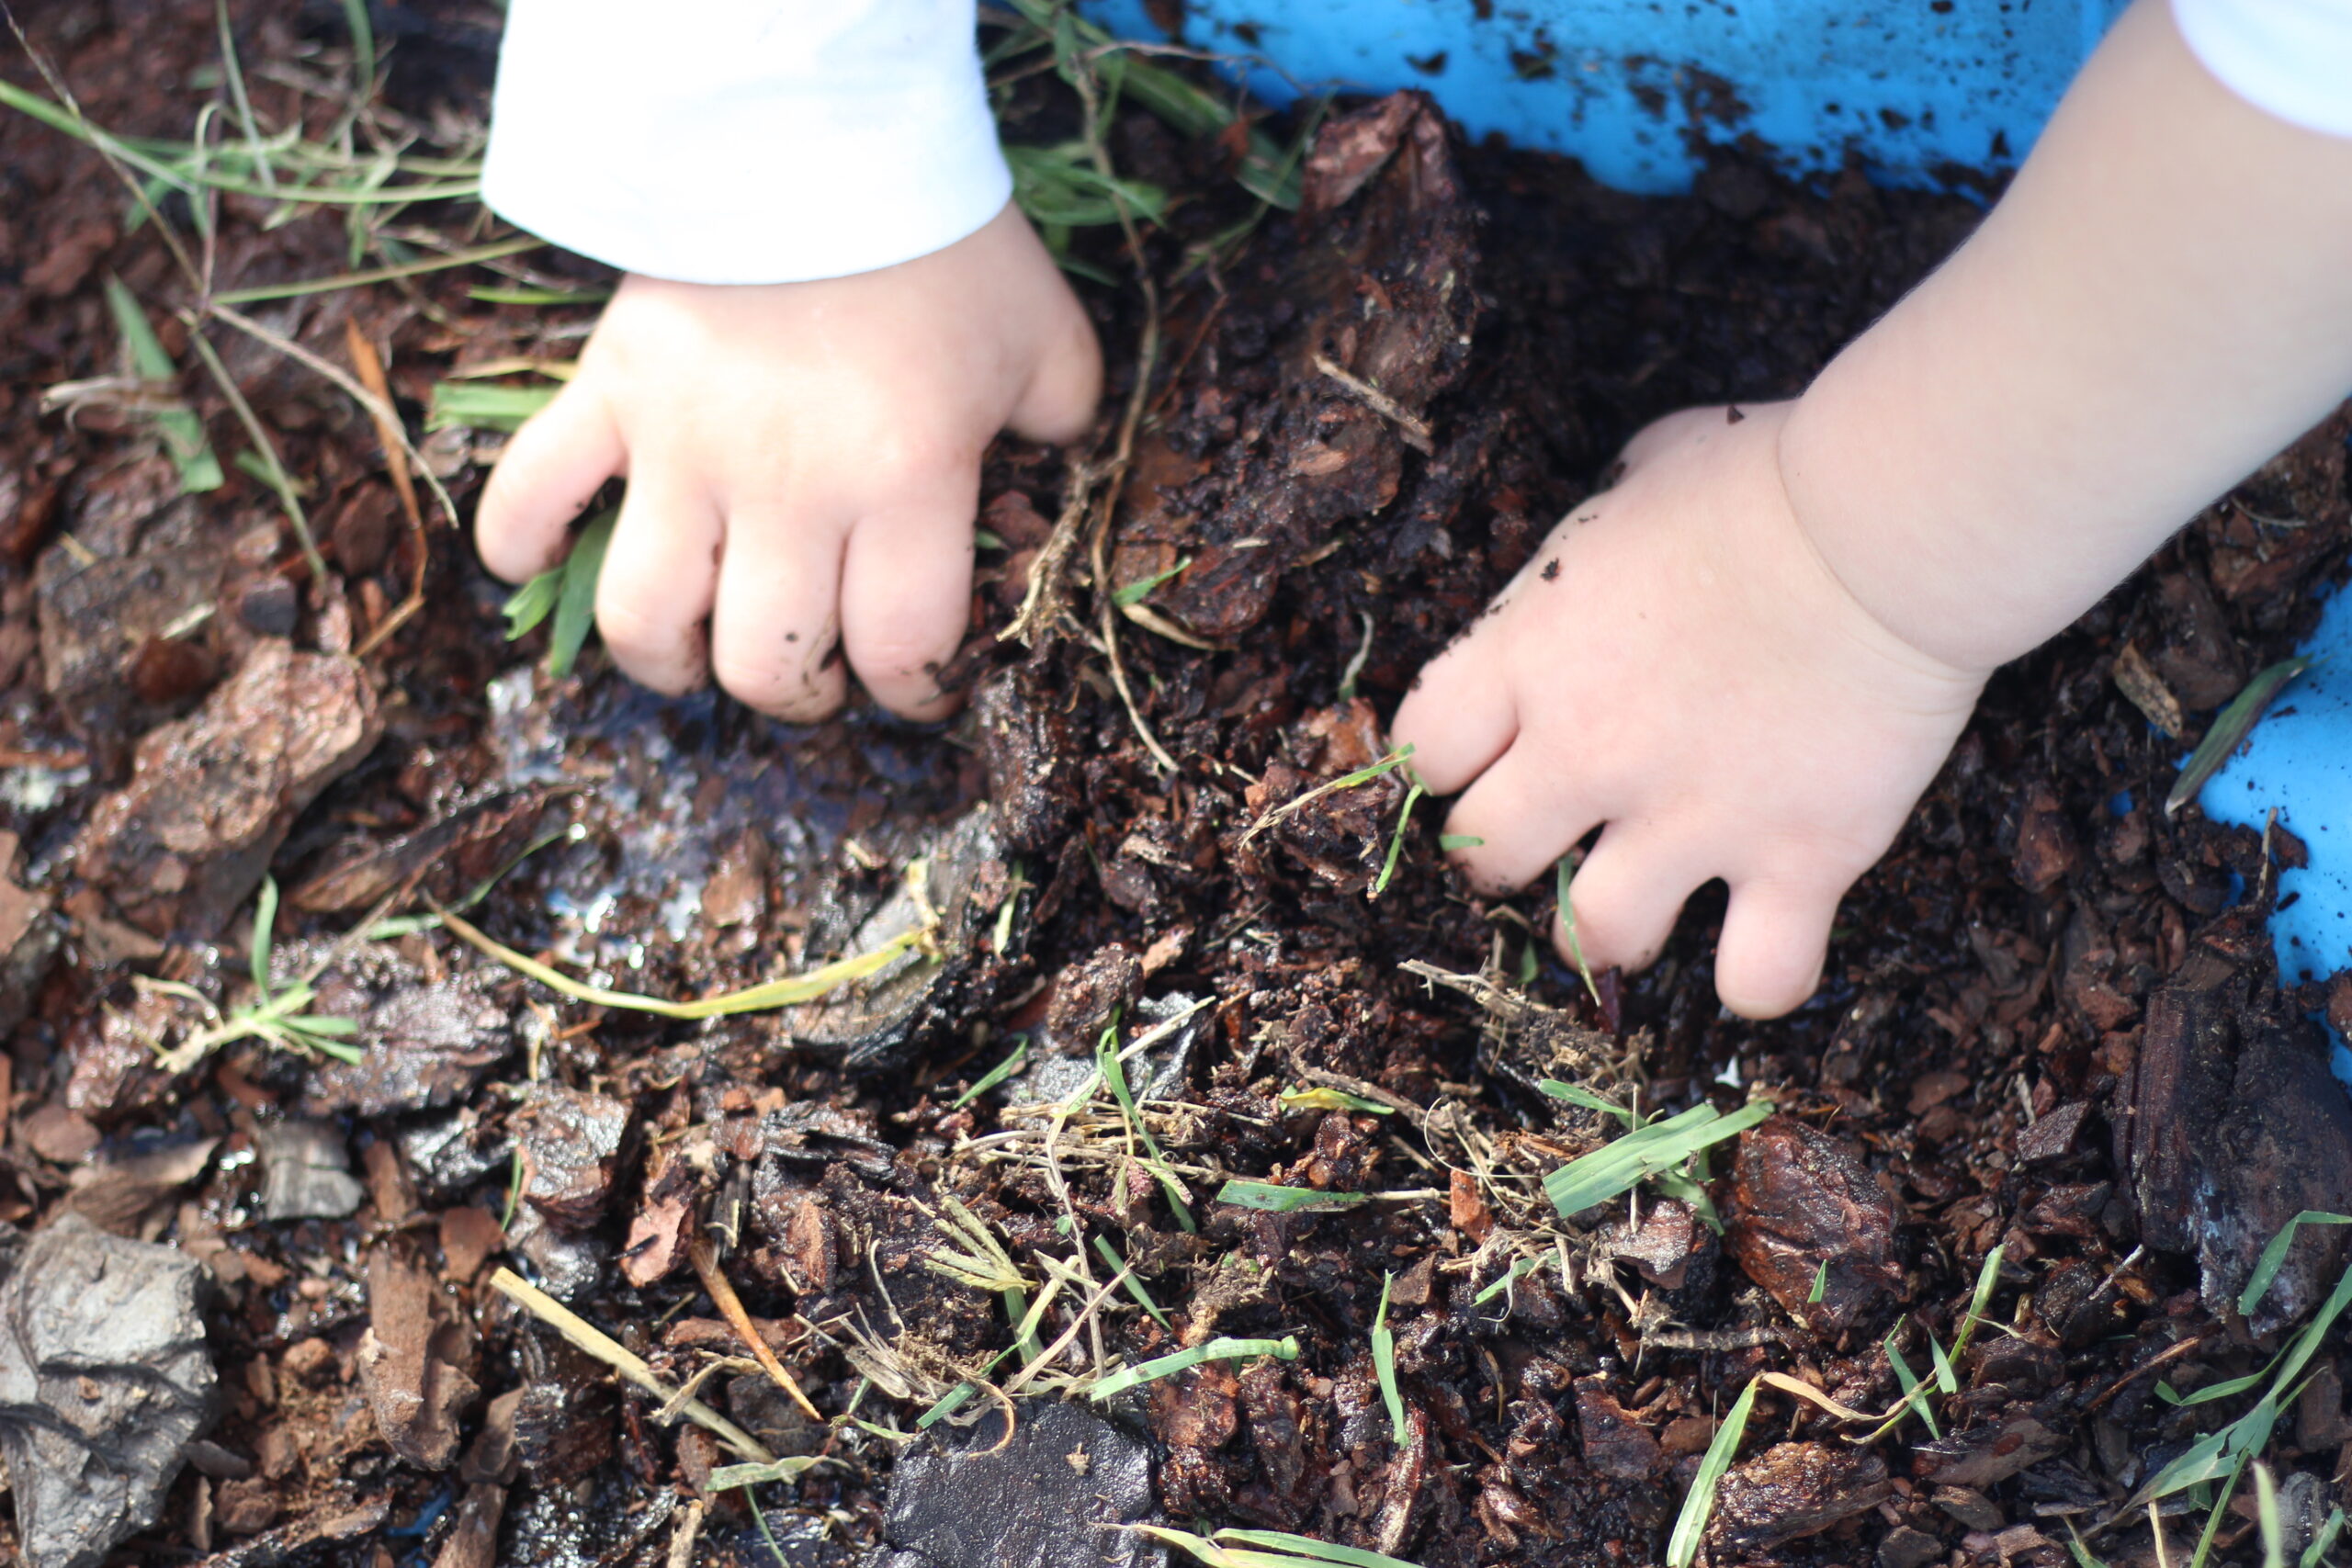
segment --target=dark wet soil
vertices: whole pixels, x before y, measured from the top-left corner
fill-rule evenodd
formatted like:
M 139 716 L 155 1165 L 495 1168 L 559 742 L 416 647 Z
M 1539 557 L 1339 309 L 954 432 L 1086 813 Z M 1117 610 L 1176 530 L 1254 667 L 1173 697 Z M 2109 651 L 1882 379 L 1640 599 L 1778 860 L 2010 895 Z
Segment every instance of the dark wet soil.
M 117 368 L 101 281 L 119 275 L 185 363 L 187 288 L 95 158 L 18 116 L 1 119 L 0 655 L 0 1060 L 9 1259 L 78 1224 L 153 1245 L 121 1268 L 203 1269 L 211 1425 L 181 1453 L 121 1460 L 153 1522 L 73 1562 L 647 1564 L 987 1558 L 996 1503 L 953 1496 L 954 1455 L 986 1449 L 1003 1488 L 1002 1399 L 967 1396 L 894 1476 L 899 1437 L 967 1377 L 1010 1390 L 1042 1473 L 1102 1461 L 1175 1524 L 1285 1529 L 1441 1567 L 1655 1562 L 1720 1414 L 1763 1371 L 1874 1413 L 1899 1395 L 1885 1344 L 1924 1368 L 1999 1247 L 1990 1312 L 1938 1414 L 1882 1437 L 1767 1387 L 1710 1537 L 1715 1563 L 2056 1563 L 2168 1459 L 2245 1400 L 2179 1410 L 2155 1396 L 2256 1370 L 2344 1269 L 2341 1232 L 2308 1231 L 2251 1323 L 2232 1305 L 2259 1249 L 2297 1211 L 2352 1206 L 2352 1118 L 2309 1015 L 2352 1017 L 2352 979 L 2281 993 L 2262 922 L 2296 842 L 2162 814 L 2183 740 L 2293 638 L 2352 540 L 2343 414 L 2239 488 L 2063 637 L 2004 672 L 1894 851 L 1846 900 L 1823 993 L 1791 1020 L 1756 1026 L 1715 1008 L 1708 960 L 1722 898 L 1702 894 L 1656 969 L 1585 988 L 1538 944 L 1549 894 L 1482 902 L 1447 877 L 1429 804 L 1396 841 L 1403 778 L 1308 793 L 1385 755 L 1382 718 L 1645 420 L 1693 402 L 1785 397 L 1969 231 L 1976 207 L 1838 178 L 1802 189 L 1726 159 L 1682 199 L 1611 194 L 1561 161 L 1460 144 L 1409 96 L 1338 119 L 1306 168 L 1307 207 L 1216 245 L 1250 211 L 1211 147 L 1130 112 L 1111 140 L 1123 166 L 1184 197 L 1147 245 L 1163 308 L 1129 464 L 1079 524 L 1034 644 L 1000 641 L 1070 493 L 1062 456 L 1006 445 L 989 457 L 966 717 L 923 731 L 874 715 L 790 729 L 712 696 L 655 702 L 589 657 L 561 682 L 510 645 L 462 531 L 410 528 L 372 426 L 334 385 L 230 330 L 213 337 L 305 491 L 331 577 L 315 582 L 267 491 L 245 474 L 189 498 L 139 419 L 40 412 L 42 389 Z M 588 311 L 477 302 L 451 274 L 251 309 L 338 366 L 351 321 L 383 353 L 410 433 L 463 504 L 499 438 L 422 429 L 432 385 L 456 366 L 573 354 Z M 1781 1110 L 1712 1164 L 1723 1236 L 1673 1196 L 1560 1219 L 1536 1183 L 1617 1125 L 1536 1091 L 1547 1076 L 1666 1111 L 1770 1097 Z M 219 54 L 209 11 L 116 1 L 25 17 L 98 124 L 183 135 Z M 438 929 L 343 940 L 496 881 L 465 918 L 501 942 L 613 989 L 696 998 L 922 936 L 854 989 L 786 1010 L 683 1023 L 568 999 Z M 806 1474 L 744 1492 L 710 1485 L 734 1456 L 491 1289 L 504 1266 L 552 1294 Z M 445 145 L 481 115 L 494 15 L 449 5 L 396 47 L 391 106 Z M 283 890 L 271 975 L 356 1026 L 356 1065 L 251 1037 L 203 1051 L 204 1007 L 247 1007 L 254 897 L 266 870 Z M 340 225 L 231 197 L 220 209 L 220 287 L 329 274 L 347 264 Z M 2269 1451 L 2301 1517 L 2324 1515 L 2352 1452 L 2335 1336 Z M 278 118 L 341 41 L 336 7 L 237 6 L 258 107 Z M 1037 1401 L 1213 1336 L 1296 1339 L 1296 1359 L 1213 1360 L 1114 1401 L 1106 1447 Z M 966 1233 L 955 1200 L 1036 1295 L 1062 1277 L 1028 1370 L 1001 1296 L 933 1267 Z M 1087 286 L 1114 363 L 1098 462 L 1112 455 L 1145 323 L 1136 291 Z M 1015 141 L 1067 135 L 1071 107 L 1036 79 L 1007 118 Z M 1228 1178 L 1338 1195 L 1293 1213 L 1218 1201 Z M 1385 1280 L 1405 1418 L 1399 1442 L 1370 1350 Z M 750 1357 L 736 1307 L 829 1422 L 813 1425 Z M 1103 1039 L 1119 1041 L 1148 1148 L 1094 1076 Z M 15 1466 L 47 1386 L 0 1406 L 0 1442 Z M 186 384 L 224 455 L 248 444 L 209 383 Z M 2154 1561 L 2144 1522 L 2100 1538 L 2109 1562 Z M 420 565 L 425 609 L 372 647 Z M 594 282 L 589 265 L 538 254 L 531 280 Z M 1074 243 L 1114 275 L 1127 260 L 1104 231 Z M 2222 1549 L 2251 1562 L 2251 1521 L 2233 1516 Z M 2166 1519 L 2177 1561 L 2202 1516 Z

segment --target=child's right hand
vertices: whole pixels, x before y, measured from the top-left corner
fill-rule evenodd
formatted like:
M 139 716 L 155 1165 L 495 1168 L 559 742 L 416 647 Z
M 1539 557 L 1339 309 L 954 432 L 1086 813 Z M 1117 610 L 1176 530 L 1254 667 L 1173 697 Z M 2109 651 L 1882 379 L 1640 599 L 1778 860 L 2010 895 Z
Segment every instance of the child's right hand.
M 956 703 L 937 679 L 967 631 L 980 454 L 1000 428 L 1054 442 L 1081 435 L 1094 416 L 1101 381 L 1100 352 L 1089 320 L 1026 221 L 1011 205 L 978 231 L 941 251 L 877 271 L 811 282 L 721 288 L 628 276 L 587 344 L 577 377 L 517 434 L 490 479 L 476 521 L 481 558 L 495 575 L 517 582 L 550 567 L 567 551 L 569 527 L 610 477 L 629 481 L 599 583 L 595 615 L 606 648 L 626 673 L 665 694 L 688 691 L 710 674 L 742 702 L 783 719 L 811 722 L 842 705 L 848 665 L 882 705 L 913 720 L 943 717 Z

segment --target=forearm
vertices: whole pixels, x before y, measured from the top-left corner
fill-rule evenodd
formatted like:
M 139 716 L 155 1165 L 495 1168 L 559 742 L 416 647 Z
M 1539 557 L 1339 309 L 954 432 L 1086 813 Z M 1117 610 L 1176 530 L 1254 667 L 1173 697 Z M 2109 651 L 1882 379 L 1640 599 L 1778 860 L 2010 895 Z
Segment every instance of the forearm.
M 2005 198 L 1950 262 L 1830 365 L 1802 400 L 1782 435 L 1781 464 L 1792 507 L 1826 562 L 1870 612 L 1911 644 L 1955 665 L 1985 670 L 2028 649 L 2077 616 L 2194 513 L 2352 392 L 2352 141 L 2298 129 L 2250 107 L 2210 76 L 2182 44 L 2163 0 L 2139 0 L 2083 73 Z

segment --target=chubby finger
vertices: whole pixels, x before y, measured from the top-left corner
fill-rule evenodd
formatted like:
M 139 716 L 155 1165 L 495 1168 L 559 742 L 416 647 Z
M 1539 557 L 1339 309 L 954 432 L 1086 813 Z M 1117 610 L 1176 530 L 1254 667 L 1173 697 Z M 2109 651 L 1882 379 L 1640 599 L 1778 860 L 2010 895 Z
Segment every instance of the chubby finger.
M 1826 959 L 1826 942 L 1842 889 L 1812 883 L 1758 878 L 1735 884 L 1717 950 L 1715 981 L 1719 999 L 1729 1011 L 1758 1020 L 1780 1017 L 1800 1006 L 1818 988 Z
M 1476 888 L 1492 896 L 1515 891 L 1551 871 L 1559 858 L 1602 820 L 1602 812 L 1536 760 L 1533 748 L 1522 746 L 1511 749 L 1471 786 L 1447 818 L 1446 834 L 1475 839 L 1480 841 L 1455 852 L 1455 860 Z
M 838 710 L 845 700 L 847 681 L 840 642 L 838 606 L 845 525 L 832 518 L 758 512 L 729 516 L 712 623 L 711 668 L 719 685 L 747 705 L 787 722 L 812 723 Z
M 1672 829 L 1627 820 L 1612 822 L 1573 877 L 1570 897 L 1576 917 L 1577 944 L 1590 968 L 1637 970 L 1651 964 L 1662 950 L 1689 896 L 1708 877 L 1679 853 Z M 1554 944 L 1572 959 L 1565 926 L 1555 915 Z
M 956 653 L 968 626 L 973 564 L 973 523 L 977 494 L 954 485 L 927 497 L 901 502 L 861 518 L 850 534 L 842 570 L 841 604 L 842 638 L 851 668 L 878 704 L 903 717 L 925 722 L 953 713 L 960 698 L 942 689 L 940 674 Z
M 713 607 L 721 526 L 715 502 L 707 491 L 666 473 L 650 473 L 634 479 L 624 500 L 598 582 L 596 615 L 599 631 L 615 663 L 633 679 L 654 690 L 675 696 L 700 685 L 707 671 L 705 622 Z
M 1069 443 L 1084 435 L 1095 420 L 1102 394 L 1102 367 L 1098 339 L 1082 307 L 1064 284 L 1061 302 L 1033 374 L 1007 422 L 1010 428 L 1025 438 L 1050 443 Z
M 486 569 L 507 581 L 522 581 L 553 566 L 568 550 L 568 531 L 605 482 L 624 468 L 627 452 L 617 425 L 594 381 L 574 381 L 515 433 L 490 476 L 475 516 L 478 547 Z
M 1620 451 L 1618 461 L 1627 472 L 1642 468 L 1666 451 L 1703 436 L 1710 429 L 1722 426 L 1729 420 L 1724 407 L 1689 408 L 1663 416 L 1639 430 Z
M 1427 664 L 1398 707 L 1391 731 L 1394 743 L 1414 747 L 1408 766 L 1430 792 L 1442 795 L 1460 794 L 1509 750 L 1518 732 L 1517 712 L 1502 648 L 1501 629 L 1491 615 Z

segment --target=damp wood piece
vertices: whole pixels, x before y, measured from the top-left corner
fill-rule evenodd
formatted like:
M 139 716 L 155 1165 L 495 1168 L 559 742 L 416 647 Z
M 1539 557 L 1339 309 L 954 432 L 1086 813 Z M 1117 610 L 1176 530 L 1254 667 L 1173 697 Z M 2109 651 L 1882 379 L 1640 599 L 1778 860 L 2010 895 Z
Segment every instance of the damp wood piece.
M 355 1357 L 362 1386 L 380 1433 L 397 1456 L 428 1472 L 447 1469 L 456 1459 L 461 1436 L 460 1418 L 478 1391 L 474 1377 L 476 1355 L 472 1323 L 421 1262 L 403 1254 L 400 1242 L 387 1241 L 370 1252 L 368 1268 L 368 1324 Z
M 1938 1486 L 1981 1493 L 2068 1449 L 2068 1440 L 2030 1414 L 2012 1407 L 2011 1413 L 1963 1432 L 1914 1446 L 1912 1463 L 1913 1479 Z
M 611 1097 L 552 1085 L 539 1085 L 510 1122 L 518 1141 L 517 1156 L 524 1176 L 522 1197 L 557 1232 L 582 1234 L 596 1228 L 610 1207 L 631 1117 L 630 1106 Z
M 17 833 L 0 830 L 0 1036 L 13 1031 L 32 1009 L 36 989 L 46 975 L 59 945 L 59 932 L 51 917 L 52 896 L 45 890 L 25 888 L 10 878 L 19 841 Z
M 1578 1379 L 1576 1387 L 1576 1418 L 1585 1462 L 1596 1472 L 1620 1481 L 1637 1482 L 1647 1479 L 1663 1462 L 1662 1451 L 1656 1438 L 1615 1397 L 1605 1376 Z
M 228 637 L 216 607 L 231 569 L 225 540 L 197 501 L 181 494 L 168 461 L 146 457 L 82 477 L 71 503 L 73 544 L 60 540 L 42 553 L 34 573 L 41 667 L 46 691 L 59 712 L 110 773 L 119 768 L 132 739 L 155 723 L 177 717 L 220 677 Z
M 2132 1068 L 2119 1087 L 2112 1121 L 2116 1158 L 2147 1245 L 2165 1251 L 2193 1252 L 2197 1249 L 2197 1206 L 2205 1168 L 2203 1150 L 2225 1108 L 2234 1073 L 2237 1016 L 2247 990 L 2240 932 L 2224 942 L 2201 939 L 2192 946 L 2182 966 L 2149 998 Z
M 262 1202 L 267 1218 L 276 1221 L 312 1218 L 345 1218 L 357 1211 L 366 1191 L 351 1172 L 348 1147 L 339 1130 L 324 1122 L 294 1121 L 257 1126 L 254 1139 L 263 1175 Z
M 312 1117 L 351 1112 L 366 1117 L 421 1111 L 451 1104 L 464 1097 L 515 1049 L 515 1013 L 495 996 L 496 972 L 472 969 L 431 976 L 388 943 L 369 942 L 343 947 L 316 982 L 315 1011 L 359 1021 L 356 1038 L 366 1044 L 359 1062 L 321 1062 L 305 1081 L 302 1109 Z M 285 954 L 288 972 L 300 972 L 315 954 L 305 945 Z
M 295 818 L 326 785 L 345 773 L 372 749 L 380 731 L 372 682 L 363 666 L 345 656 L 295 652 L 287 643 L 265 639 L 192 716 L 152 730 L 137 748 L 132 783 L 99 803 L 72 849 L 75 874 L 105 891 L 122 919 L 153 936 L 214 937 L 255 888 Z
M 1818 1332 L 1847 1328 L 1902 1284 L 1902 1271 L 1894 1251 L 1898 1215 L 1893 1200 L 1847 1144 L 1818 1132 L 1794 1117 L 1780 1116 L 1742 1134 L 1734 1163 L 1731 1204 L 1725 1212 L 1726 1247 L 1745 1273 L 1769 1292 L 1783 1309 Z
M 109 1236 L 70 1213 L 33 1236 L 0 1226 L 0 1451 L 6 1462 L 19 1540 L 29 1568 L 94 1568 L 119 1540 L 156 1522 L 187 1444 L 209 1429 L 220 1401 L 202 1315 L 206 1277 L 197 1261 L 176 1249 Z
M 1721 1550 L 1759 1551 L 1829 1529 L 1843 1519 L 1876 1507 L 1893 1490 L 1885 1461 L 1874 1451 L 1814 1442 L 1780 1443 L 1753 1459 L 1733 1467 L 1720 1482 L 1708 1533 L 1709 1542 Z
M 2352 1102 L 2329 1066 L 2329 1043 L 2323 1032 L 2301 1018 L 2266 1018 L 2250 1027 L 2237 1056 L 2228 1107 L 2203 1150 L 2207 1182 L 2199 1209 L 2198 1248 L 2202 1294 L 2210 1312 L 2227 1314 L 2269 1242 L 2303 1213 L 2352 1213 Z M 2247 1316 L 2250 1328 L 2266 1335 L 2300 1321 L 2316 1309 L 2342 1273 L 2346 1248 L 2345 1226 L 2304 1226 L 2278 1273 Z
M 1150 610 L 1193 638 L 1221 645 L 1246 634 L 1268 615 L 1283 574 L 1328 546 L 1350 525 L 1383 513 L 1408 487 L 1407 453 L 1449 434 L 1430 406 L 1463 375 L 1477 315 L 1476 220 L 1455 170 L 1442 119 L 1425 95 L 1407 92 L 1333 120 L 1319 132 L 1304 185 L 1309 196 L 1297 217 L 1277 219 L 1263 260 L 1237 277 L 1172 301 L 1168 334 L 1171 341 L 1202 340 L 1170 396 L 1180 414 L 1142 433 L 1120 501 L 1107 570 L 1114 590 L 1150 584 Z
M 874 1568 L 996 1568 L 1014 1562 L 1035 1568 L 1162 1568 L 1165 1550 L 1143 1534 L 1120 1526 L 1158 1521 L 1150 1447 L 1122 1426 L 1068 1403 L 1021 1402 L 1009 1434 L 1003 1410 L 989 1410 L 966 1433 L 942 1426 L 928 1438 L 900 1454 L 891 1473 L 883 1522 L 885 1547 L 873 1560 Z
M 936 1038 L 988 999 L 990 987 L 1005 971 L 979 948 L 1001 907 L 1012 894 L 1010 874 L 991 808 L 984 805 L 968 813 L 935 840 L 918 875 L 904 877 L 882 905 L 857 926 L 842 951 L 867 953 L 909 938 L 937 918 L 930 953 L 909 946 L 880 970 L 794 1010 L 789 1025 L 794 1042 L 865 1074 L 902 1066 L 927 1042 Z

